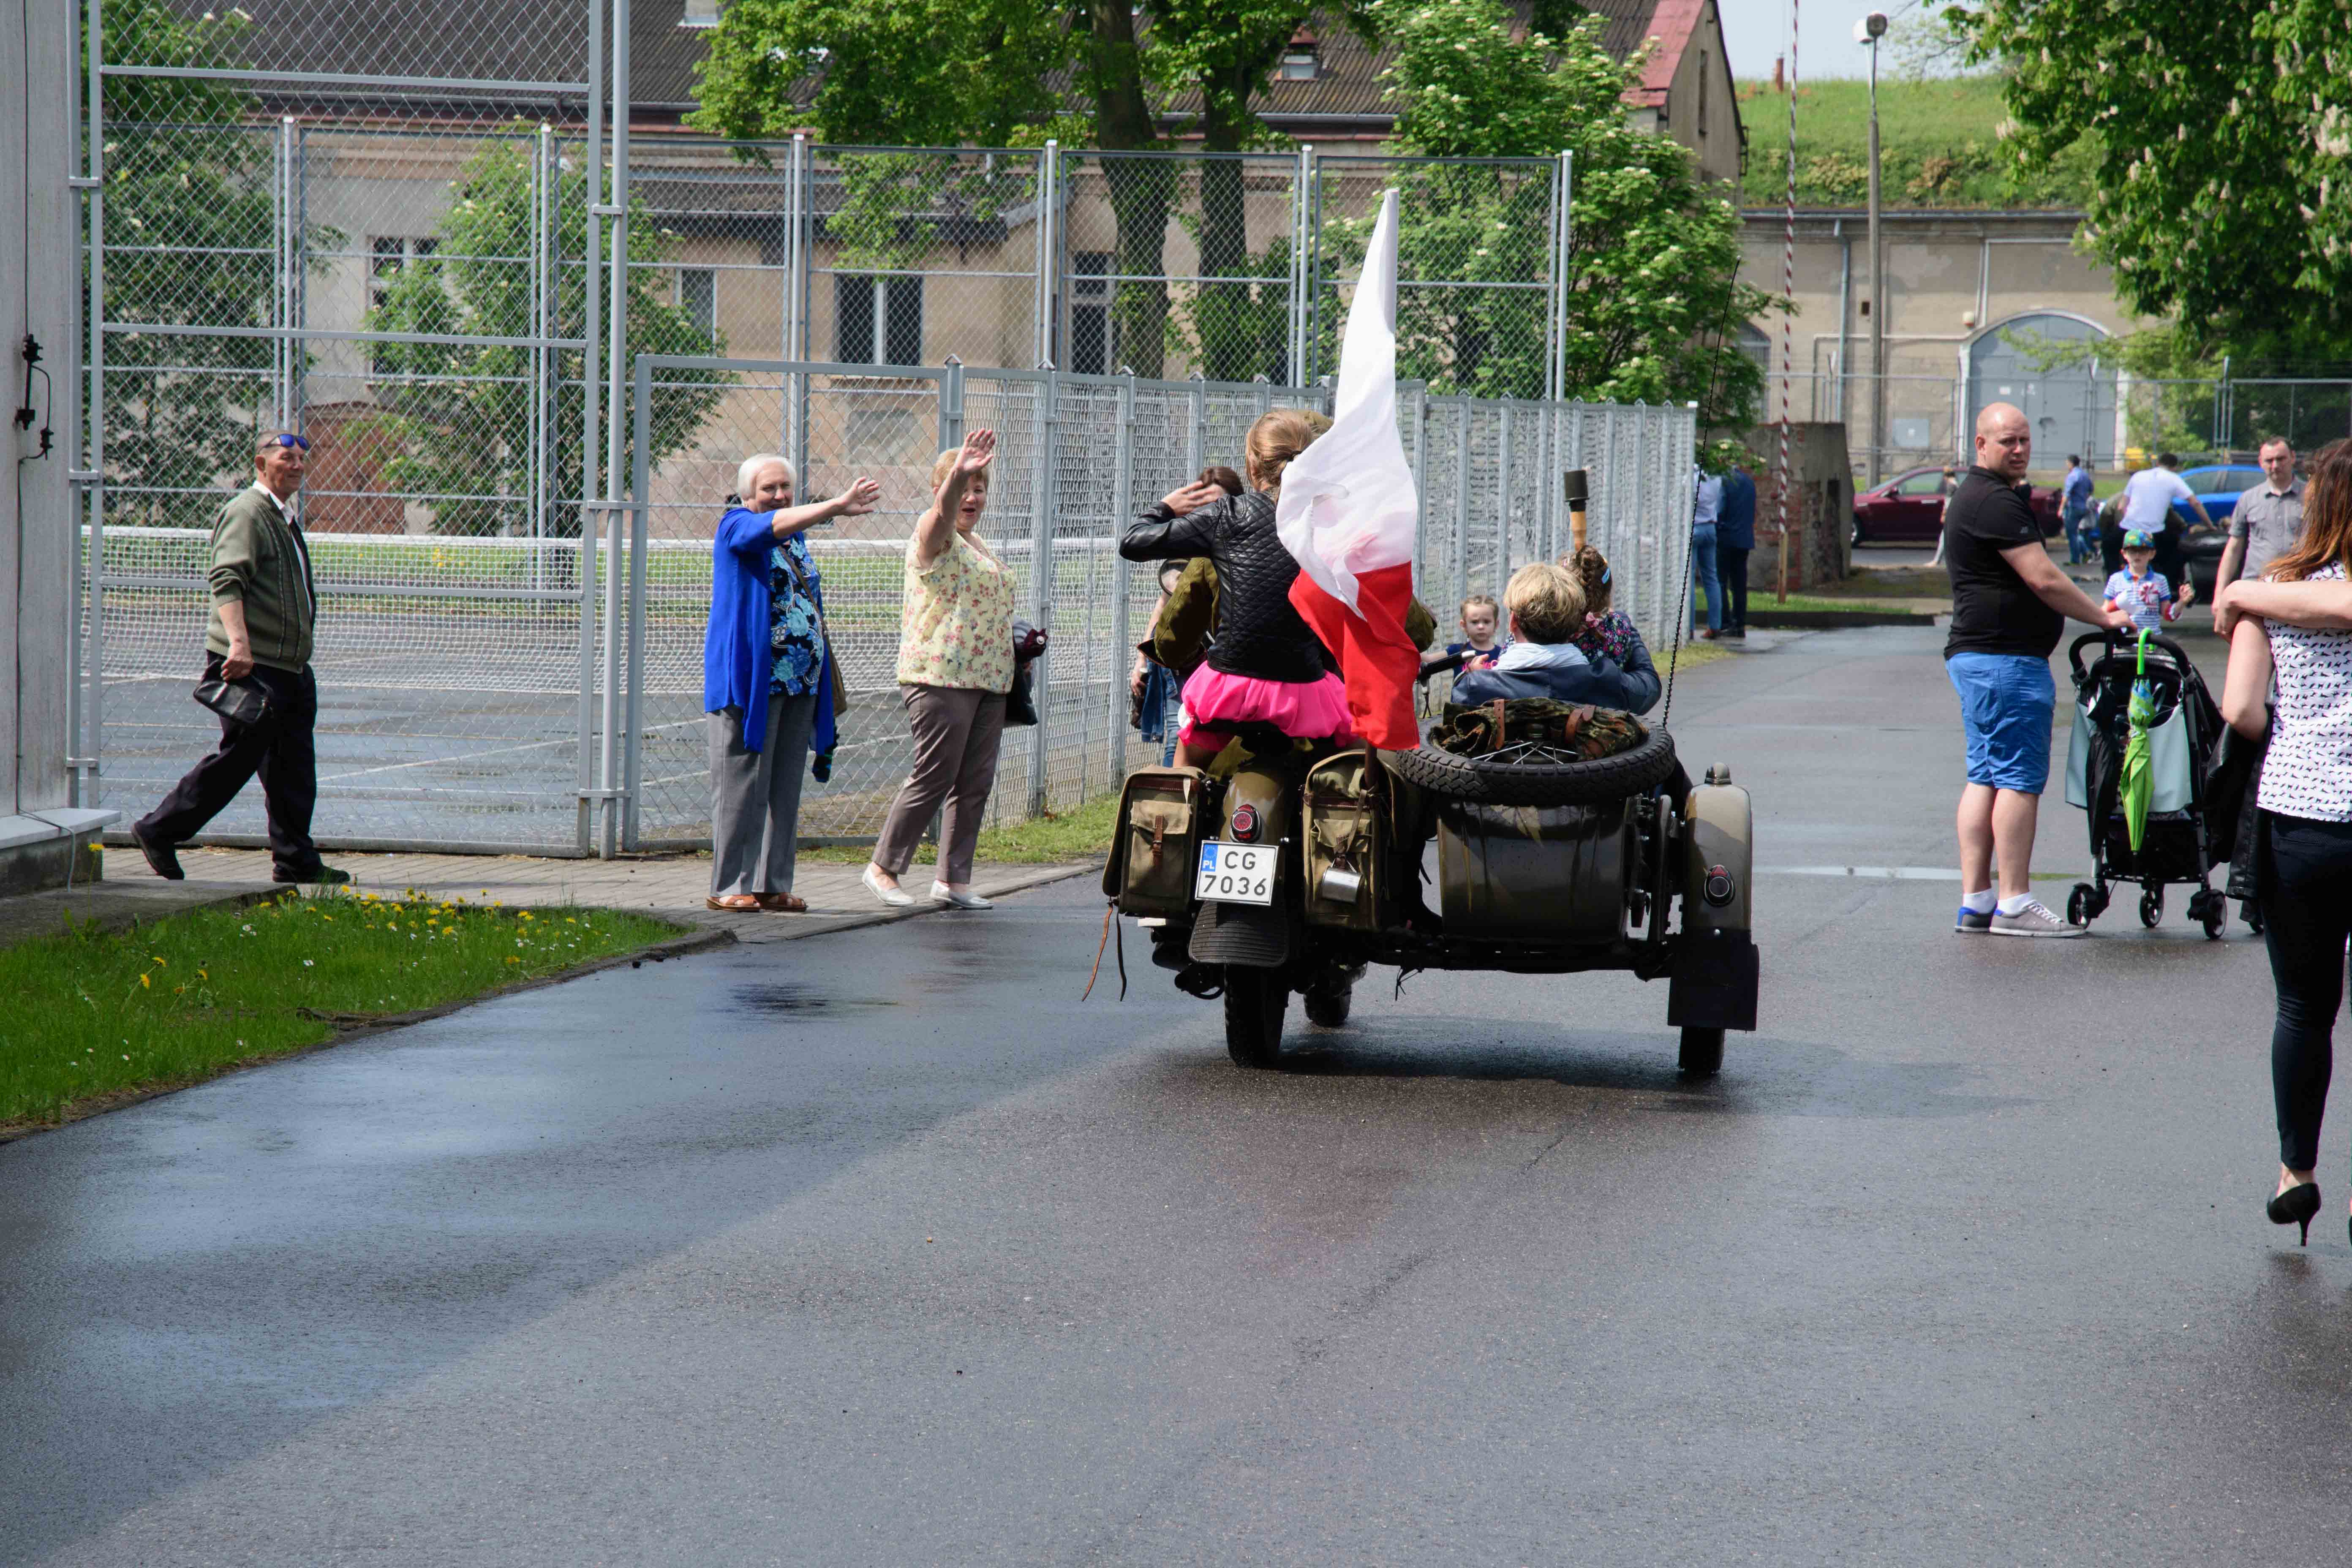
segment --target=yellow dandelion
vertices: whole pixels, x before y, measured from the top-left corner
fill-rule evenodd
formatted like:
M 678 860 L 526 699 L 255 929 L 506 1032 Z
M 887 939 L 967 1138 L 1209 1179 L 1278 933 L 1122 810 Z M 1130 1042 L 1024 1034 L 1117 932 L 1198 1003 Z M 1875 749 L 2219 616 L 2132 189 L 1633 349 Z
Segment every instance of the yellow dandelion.
M 138 977 L 140 985 L 143 988 L 150 988 L 152 984 L 150 975 L 142 972 Z

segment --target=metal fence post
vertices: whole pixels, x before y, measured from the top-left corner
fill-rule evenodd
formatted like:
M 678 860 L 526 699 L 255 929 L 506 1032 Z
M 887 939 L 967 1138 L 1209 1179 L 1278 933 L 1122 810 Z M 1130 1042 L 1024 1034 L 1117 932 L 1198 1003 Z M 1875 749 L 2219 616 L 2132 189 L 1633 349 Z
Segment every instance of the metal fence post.
M 938 440 L 940 450 L 961 447 L 965 437 L 964 378 L 965 367 L 959 358 L 951 355 L 946 360 L 939 387 Z
M 1134 464 L 1136 439 L 1135 374 L 1129 369 L 1119 384 L 1118 400 L 1118 433 L 1115 455 L 1114 500 L 1109 524 L 1111 539 L 1111 623 L 1108 666 L 1107 742 L 1108 782 L 1115 789 L 1127 772 L 1126 726 L 1118 697 L 1131 637 L 1130 617 L 1131 564 L 1115 547 L 1125 519 L 1134 509 Z
M 1307 302 L 1312 285 L 1309 271 L 1310 228 L 1309 204 L 1318 178 L 1311 144 L 1301 144 L 1297 151 L 1293 189 L 1289 298 L 1289 345 L 1287 354 L 1288 379 L 1295 384 L 1306 385 L 1313 380 L 1307 319 Z
M 1196 371 L 1192 374 L 1189 385 L 1190 413 L 1187 454 L 1187 477 L 1200 472 L 1205 463 L 1207 416 L 1205 384 L 1202 373 Z
M 1514 402 L 1506 395 L 1498 405 L 1498 475 L 1497 560 L 1496 569 L 1496 595 L 1499 605 L 1507 584 L 1513 543 L 1512 515 L 1514 497 L 1513 445 Z
M 1033 485 L 1031 554 L 1031 617 L 1033 625 L 1049 630 L 1055 569 L 1053 550 L 1058 373 L 1047 370 L 1039 384 L 1038 468 Z M 1050 650 L 1032 663 L 1033 696 L 1038 721 L 1031 732 L 1028 815 L 1035 818 L 1048 809 L 1048 785 L 1051 665 L 1054 659 Z
M 1418 521 L 1425 536 L 1428 513 L 1427 450 L 1428 397 L 1426 382 L 1415 384 L 1412 395 L 1413 424 L 1411 464 L 1416 489 Z M 1417 542 L 1412 567 L 1415 593 L 1426 599 L 1428 589 L 1425 560 L 1427 550 L 1425 538 Z
M 95 807 L 104 796 L 102 777 L 104 485 L 107 411 L 103 325 L 106 314 L 104 163 L 103 38 L 100 0 L 86 0 L 87 117 L 86 172 L 81 183 L 88 195 L 87 221 L 89 229 L 87 349 L 88 374 L 85 490 L 89 528 L 83 649 L 81 722 L 74 770 L 77 805 Z
M 1453 558 L 1453 574 L 1449 595 L 1457 599 L 1467 595 L 1470 591 L 1468 541 L 1470 532 L 1472 400 L 1466 394 L 1455 398 L 1455 458 Z
M 1035 349 L 1033 363 L 1039 368 L 1048 368 L 1055 361 L 1055 316 L 1058 308 L 1060 274 L 1059 198 L 1059 142 L 1050 138 L 1044 147 L 1040 167 L 1038 217 L 1036 226 Z
M 632 426 L 633 445 L 629 520 L 629 592 L 627 619 L 627 668 L 623 758 L 623 842 L 632 851 L 638 847 L 639 785 L 642 775 L 642 733 L 651 459 L 652 375 L 649 354 L 635 356 Z

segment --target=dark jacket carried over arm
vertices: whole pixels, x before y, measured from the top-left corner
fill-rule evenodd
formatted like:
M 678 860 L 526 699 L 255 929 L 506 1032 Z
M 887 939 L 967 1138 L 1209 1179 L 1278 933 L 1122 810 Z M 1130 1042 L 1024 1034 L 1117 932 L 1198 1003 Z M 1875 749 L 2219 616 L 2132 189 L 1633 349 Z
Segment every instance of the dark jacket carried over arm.
M 1582 656 L 1582 663 L 1560 663 L 1543 668 L 1489 668 L 1464 670 L 1454 681 L 1451 702 L 1467 705 L 1504 699 L 1547 698 L 1567 702 L 1612 708 L 1639 715 L 1656 703 L 1663 688 L 1646 650 L 1636 636 L 1626 664 L 1622 668 L 1605 658 Z M 1573 652 L 1573 645 L 1551 645 Z
M 1320 645 L 1288 600 L 1297 566 L 1276 531 L 1274 498 L 1260 491 L 1225 499 L 1179 518 L 1157 503 L 1143 510 L 1120 540 L 1120 554 L 1128 560 L 1150 561 L 1193 556 L 1211 557 L 1217 570 L 1216 626 L 1206 663 L 1219 672 L 1292 683 L 1318 681 L 1327 670 Z

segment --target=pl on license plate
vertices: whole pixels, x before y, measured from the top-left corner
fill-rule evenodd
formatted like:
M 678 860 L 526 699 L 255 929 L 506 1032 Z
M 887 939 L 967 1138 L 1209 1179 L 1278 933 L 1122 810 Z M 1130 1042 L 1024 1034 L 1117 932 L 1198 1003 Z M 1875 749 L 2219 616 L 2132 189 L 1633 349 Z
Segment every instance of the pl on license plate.
M 1196 881 L 1195 898 L 1203 901 L 1223 901 L 1262 905 L 1271 904 L 1278 845 L 1245 845 L 1210 840 L 1202 844 Z

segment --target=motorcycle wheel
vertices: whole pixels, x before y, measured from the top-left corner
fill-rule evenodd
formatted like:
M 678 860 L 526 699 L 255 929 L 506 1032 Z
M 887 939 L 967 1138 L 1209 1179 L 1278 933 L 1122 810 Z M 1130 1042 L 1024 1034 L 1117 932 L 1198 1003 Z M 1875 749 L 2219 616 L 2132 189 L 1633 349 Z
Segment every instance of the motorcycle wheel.
M 1275 971 L 1235 964 L 1226 966 L 1223 1005 L 1228 1052 L 1235 1065 L 1247 1068 L 1269 1068 L 1277 1064 L 1289 992 Z
M 1334 985 L 1315 987 L 1301 994 L 1303 1010 L 1311 1025 L 1323 1028 L 1338 1028 L 1347 1024 L 1351 1009 L 1352 980 Z
M 1686 1026 L 1681 1030 L 1678 1066 L 1682 1076 L 1695 1078 L 1714 1076 L 1719 1072 L 1723 1057 L 1726 1032 L 1724 1028 Z

